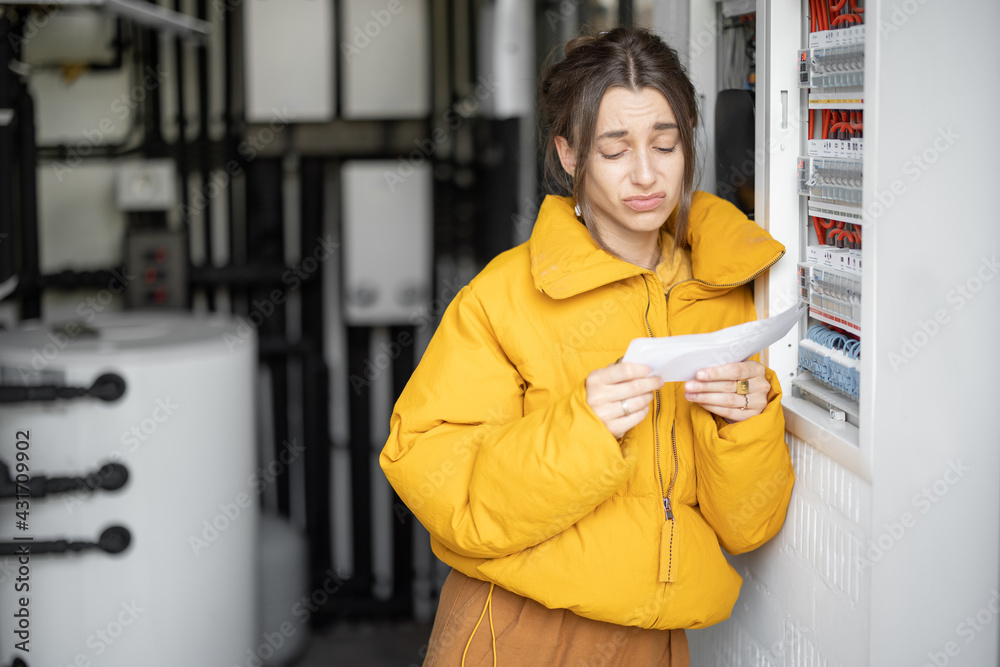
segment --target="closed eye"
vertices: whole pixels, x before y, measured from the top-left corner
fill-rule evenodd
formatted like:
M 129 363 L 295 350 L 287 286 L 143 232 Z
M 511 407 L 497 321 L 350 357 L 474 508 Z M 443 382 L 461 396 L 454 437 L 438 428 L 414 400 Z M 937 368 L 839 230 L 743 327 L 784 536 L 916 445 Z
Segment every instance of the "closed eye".
M 601 153 L 601 156 L 606 159 L 613 160 L 618 158 L 622 156 L 627 151 L 623 151 L 610 155 Z
M 666 148 L 656 147 L 658 148 L 654 149 L 662 153 L 672 153 L 676 151 L 677 147 L 675 145 L 674 147 Z

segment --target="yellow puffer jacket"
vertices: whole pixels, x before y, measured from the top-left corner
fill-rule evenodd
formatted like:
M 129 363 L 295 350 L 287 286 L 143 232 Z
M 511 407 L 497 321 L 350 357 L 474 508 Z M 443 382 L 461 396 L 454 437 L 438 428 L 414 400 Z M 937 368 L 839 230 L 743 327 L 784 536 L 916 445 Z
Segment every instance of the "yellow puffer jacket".
M 620 359 L 632 338 L 707 332 L 756 318 L 749 282 L 781 258 L 784 247 L 723 199 L 697 192 L 692 203 L 689 232 L 693 279 L 678 283 L 666 294 L 656 273 L 617 259 L 599 249 L 573 212 L 573 199 L 547 196 L 529 241 L 497 257 L 454 299 L 393 412 L 390 436 L 380 456 L 381 467 L 402 500 L 431 533 L 433 552 L 453 568 L 554 608 L 565 608 L 587 618 L 645 628 L 700 628 L 728 618 L 737 598 L 742 578 L 728 565 L 719 544 L 732 554 L 755 549 L 776 534 L 783 522 L 793 482 L 777 379 L 768 371 L 772 389 L 763 414 L 732 425 L 684 399 L 683 383 L 668 383 L 660 390 L 647 418 L 618 442 L 587 405 L 584 381 L 589 372 Z

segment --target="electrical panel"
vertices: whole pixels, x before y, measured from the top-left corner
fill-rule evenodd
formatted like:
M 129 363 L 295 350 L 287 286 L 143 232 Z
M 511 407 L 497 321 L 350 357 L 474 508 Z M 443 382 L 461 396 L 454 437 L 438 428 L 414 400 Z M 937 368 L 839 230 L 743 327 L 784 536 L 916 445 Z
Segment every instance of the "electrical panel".
M 162 308 L 185 308 L 187 303 L 187 261 L 185 236 L 182 232 L 154 229 L 137 229 L 130 232 L 127 238 L 125 276 L 129 306 L 133 308 L 147 309 Z
M 801 224 L 804 229 L 798 272 L 798 297 L 808 305 L 809 320 L 798 346 L 798 365 L 792 382 L 796 395 L 829 410 L 831 420 L 858 426 L 860 417 L 860 358 L 863 346 L 861 307 L 863 283 L 862 240 L 865 217 L 863 195 L 865 41 L 864 8 L 861 0 L 810 0 L 808 13 L 802 14 L 808 22 L 807 39 L 797 54 L 797 71 L 805 117 L 797 164 L 797 188 L 801 201 Z

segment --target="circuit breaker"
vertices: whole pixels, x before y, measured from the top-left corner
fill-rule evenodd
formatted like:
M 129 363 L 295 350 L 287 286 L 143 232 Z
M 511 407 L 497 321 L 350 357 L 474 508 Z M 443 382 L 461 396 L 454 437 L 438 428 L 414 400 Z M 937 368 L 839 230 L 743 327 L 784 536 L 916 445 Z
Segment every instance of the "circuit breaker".
M 803 232 L 798 267 L 798 295 L 809 307 L 809 320 L 798 346 L 798 364 L 792 384 L 797 395 L 828 410 L 834 421 L 845 421 L 857 428 L 860 417 L 860 358 L 863 346 L 862 297 L 862 240 L 864 224 L 863 193 L 865 45 L 864 10 L 859 0 L 844 0 L 839 3 L 810 3 L 808 39 L 798 52 L 795 65 L 806 122 L 802 124 L 797 171 L 797 183 Z

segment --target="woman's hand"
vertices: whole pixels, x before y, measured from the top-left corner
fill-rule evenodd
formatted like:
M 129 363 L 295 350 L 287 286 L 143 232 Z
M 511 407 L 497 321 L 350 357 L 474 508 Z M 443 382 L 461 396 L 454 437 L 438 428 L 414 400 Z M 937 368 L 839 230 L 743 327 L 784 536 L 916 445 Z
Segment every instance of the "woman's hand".
M 767 397 L 771 387 L 765 376 L 765 367 L 759 363 L 751 360 L 706 368 L 698 371 L 695 380 L 686 382 L 684 386 L 686 399 L 731 422 L 738 422 L 760 414 L 767 405 Z M 738 380 L 748 380 L 748 391 L 744 394 L 738 393 Z
M 650 371 L 649 367 L 641 364 L 616 362 L 606 367 L 592 371 L 587 377 L 585 383 L 587 403 L 616 439 L 621 439 L 627 431 L 642 421 L 648 412 L 655 391 L 663 385 L 663 381 L 657 377 L 646 377 Z

